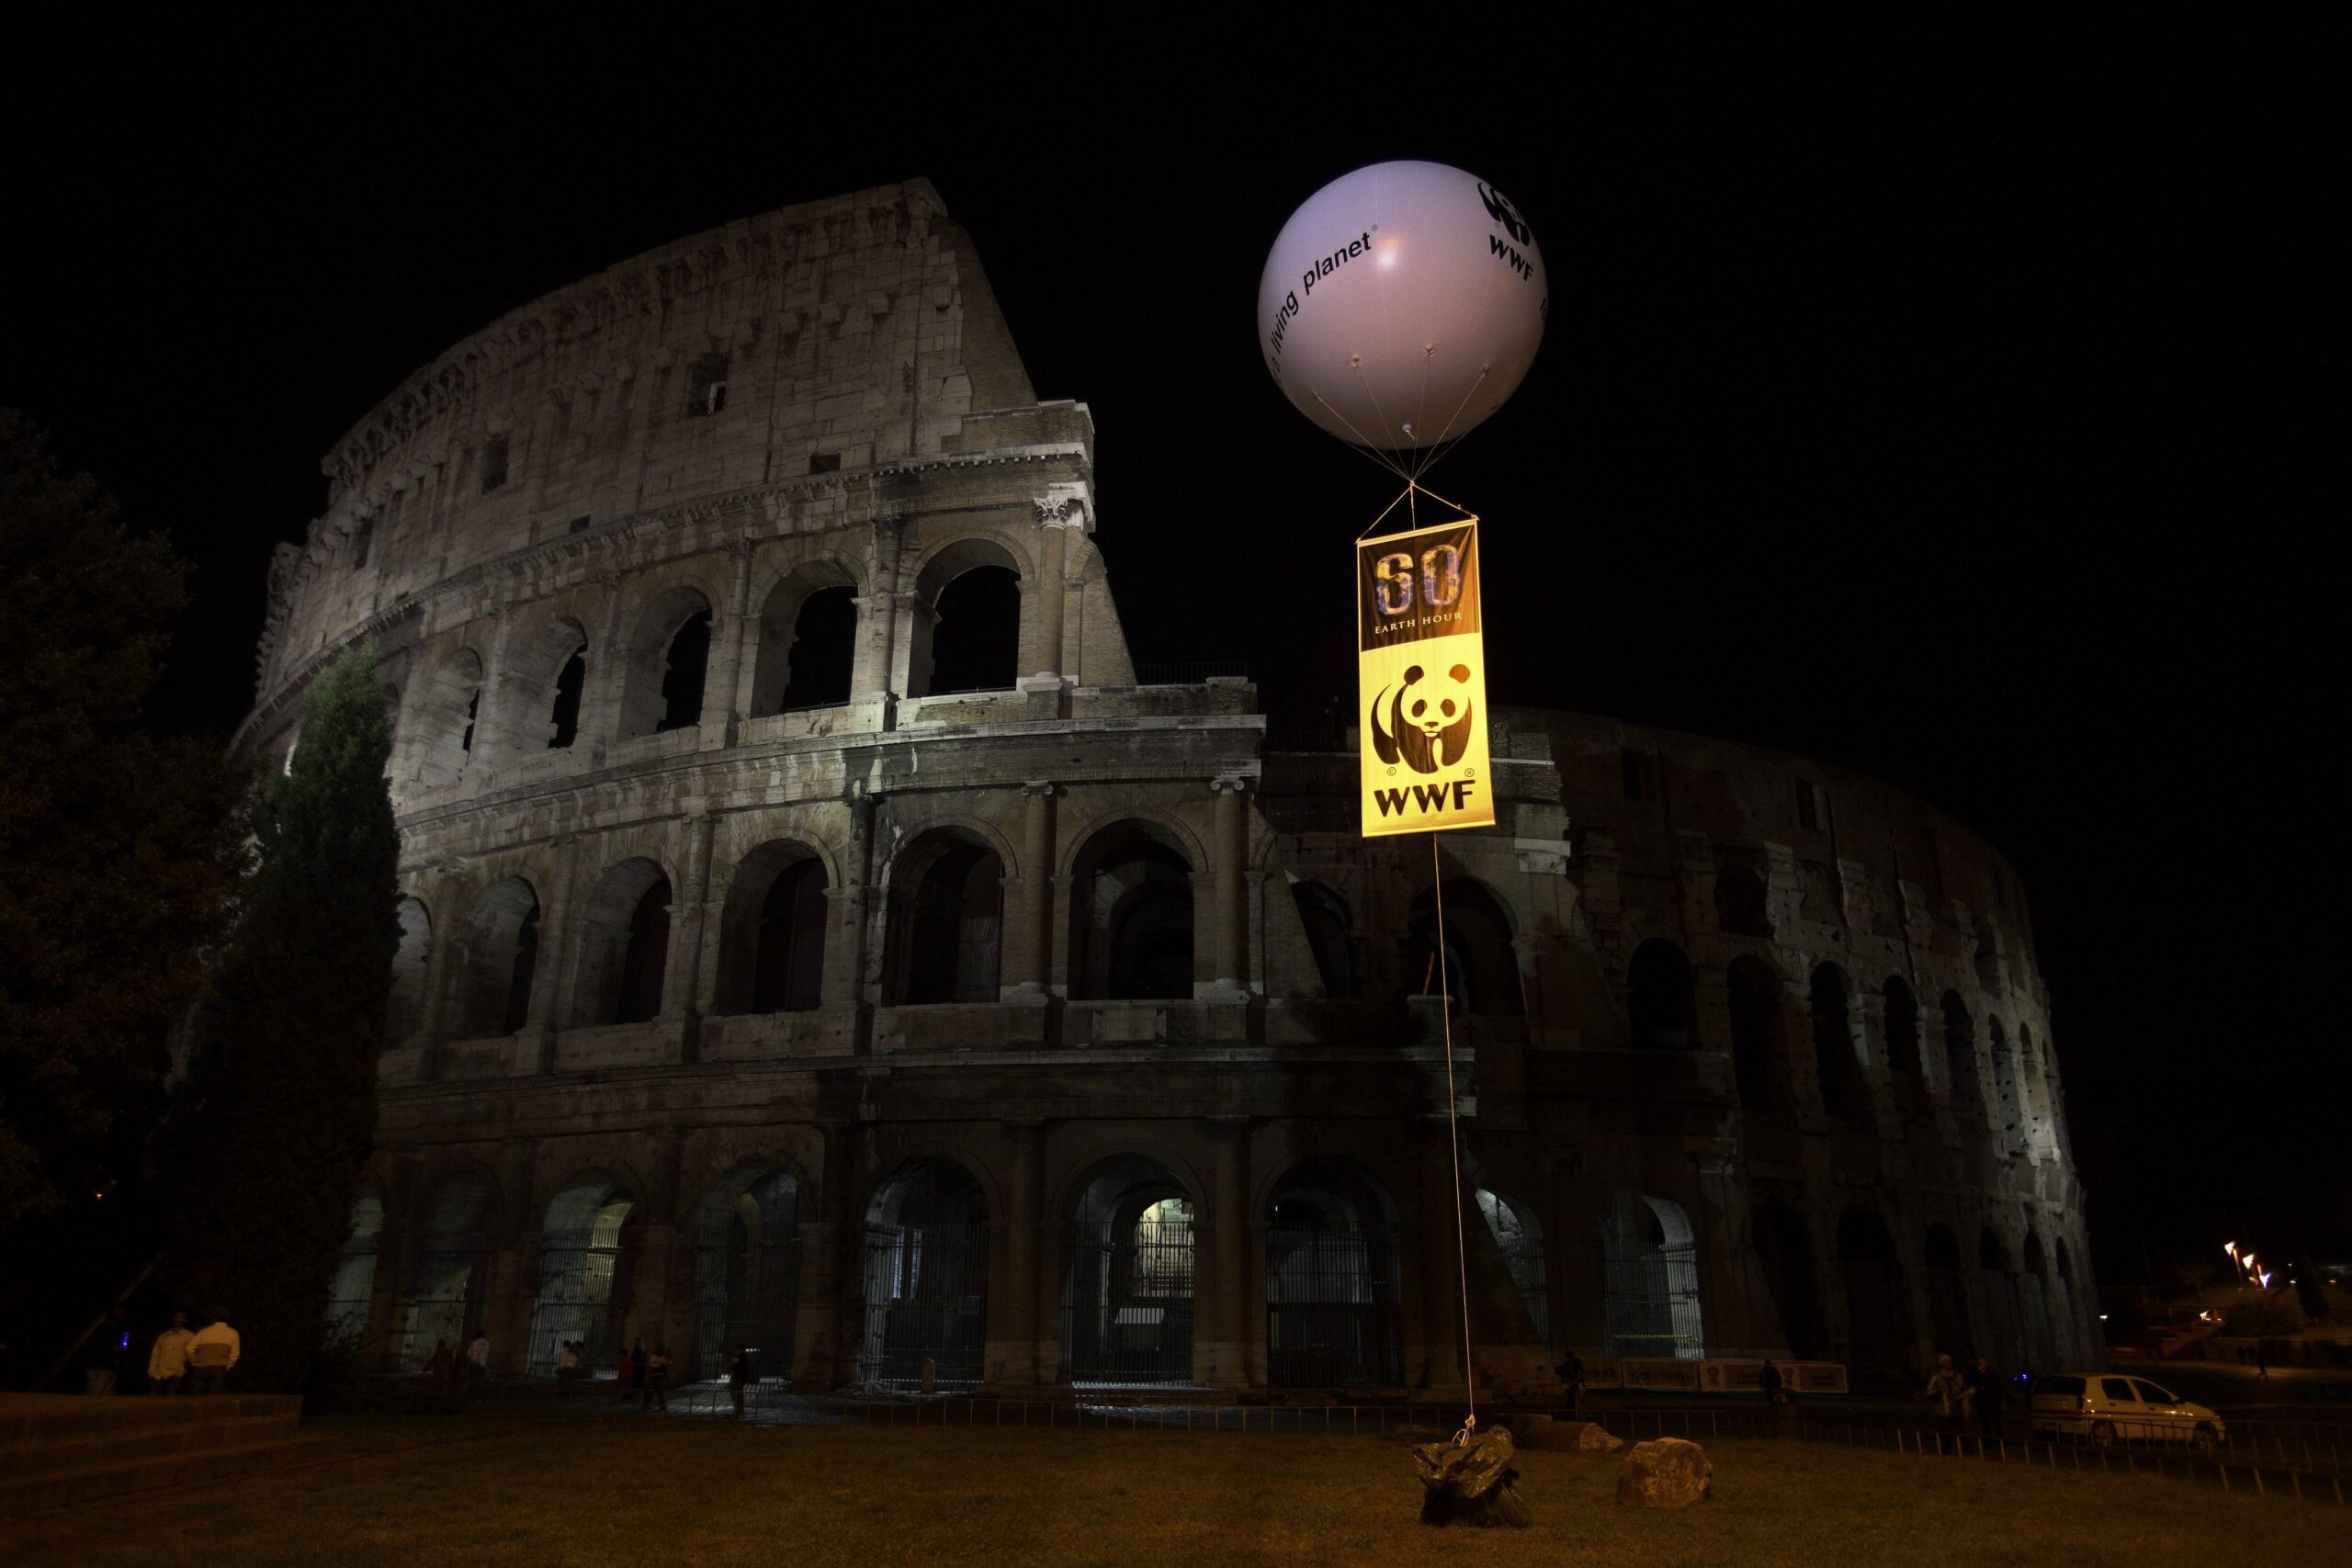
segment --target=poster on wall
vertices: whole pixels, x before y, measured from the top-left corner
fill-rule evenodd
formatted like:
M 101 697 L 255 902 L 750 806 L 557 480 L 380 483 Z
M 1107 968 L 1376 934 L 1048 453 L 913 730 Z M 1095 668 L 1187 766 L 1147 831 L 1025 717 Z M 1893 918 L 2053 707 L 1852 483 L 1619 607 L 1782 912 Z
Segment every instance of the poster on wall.
M 1363 836 L 1369 837 L 1492 826 L 1494 820 L 1486 705 L 1477 519 L 1471 517 L 1356 544 Z

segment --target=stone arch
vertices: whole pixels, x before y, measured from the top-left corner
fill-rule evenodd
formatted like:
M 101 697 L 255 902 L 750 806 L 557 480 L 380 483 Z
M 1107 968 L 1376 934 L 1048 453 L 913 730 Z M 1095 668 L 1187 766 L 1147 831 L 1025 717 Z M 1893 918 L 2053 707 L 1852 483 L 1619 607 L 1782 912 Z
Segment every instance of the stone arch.
M 759 718 L 792 709 L 841 705 L 851 699 L 858 626 L 859 578 L 846 562 L 824 558 L 801 562 L 780 575 L 760 602 L 748 716 Z
M 1632 1046 L 1635 1049 L 1688 1050 L 1699 1046 L 1692 971 L 1687 956 L 1675 942 L 1655 937 L 1637 946 L 1626 968 L 1626 1001 Z
M 1826 1337 L 1823 1329 L 1813 1232 L 1800 1213 L 1784 1201 L 1771 1200 L 1757 1205 L 1751 1220 L 1751 1244 L 1792 1356 L 1798 1360 L 1822 1359 L 1826 1348 Z
M 1024 581 L 1023 564 L 1000 538 L 968 536 L 944 543 L 929 553 L 915 575 L 914 617 L 910 639 L 908 695 L 917 696 L 954 690 L 1008 689 L 1017 681 L 1021 643 L 1020 584 Z
M 1194 873 L 1200 863 L 1188 853 L 1183 841 L 1155 818 L 1131 816 L 1096 827 L 1083 838 L 1072 861 L 1069 904 L 1069 995 L 1075 999 L 1190 998 L 1197 969 Z
M 488 1307 L 493 1234 L 501 1205 L 496 1185 L 485 1172 L 461 1167 L 441 1177 L 420 1209 L 424 1227 L 401 1301 L 403 1326 L 395 1363 L 403 1371 L 421 1371 L 429 1365 L 437 1346 L 447 1345 L 453 1356 L 459 1354 L 482 1327 Z
M 1437 886 L 1421 889 L 1410 907 L 1406 942 L 1406 994 L 1436 997 L 1442 978 L 1453 998 L 1455 1013 L 1521 1017 L 1525 1011 L 1516 939 L 1517 918 L 1509 902 L 1480 880 L 1449 875 Z M 1446 962 L 1442 978 L 1436 962 L 1438 952 L 1439 900 L 1442 897 Z
M 887 995 L 897 1005 L 996 1002 L 1001 980 L 1004 861 L 988 838 L 964 826 L 934 826 L 916 835 L 893 856 L 888 883 L 889 902 L 886 950 Z
M 1473 1198 L 1535 1331 L 1536 1340 L 1549 1353 L 1555 1345 L 1549 1305 L 1548 1271 L 1541 1221 L 1532 1208 L 1512 1196 L 1485 1185 L 1476 1188 Z
M 1181 1177 L 1156 1158 L 1130 1152 L 1098 1160 L 1088 1168 L 1067 1210 L 1063 1253 L 1059 1376 L 1064 1383 L 1102 1385 L 1191 1384 L 1193 1371 L 1194 1234 L 1197 1198 Z
M 520 875 L 503 878 L 482 890 L 470 904 L 453 983 L 449 1037 L 462 1040 L 515 1033 L 526 1026 L 537 957 L 541 907 L 532 885 Z
M 543 1218 L 538 1276 L 525 1369 L 531 1375 L 552 1375 L 564 1343 L 582 1343 L 584 1365 L 613 1364 L 624 1344 L 634 1298 L 636 1264 L 645 1226 L 641 1189 L 629 1178 L 602 1166 L 574 1173 L 548 1201 Z
M 1979 1285 L 1984 1295 L 1993 1343 L 1988 1351 L 1996 1368 L 2006 1372 L 2016 1367 L 2024 1351 L 2019 1337 L 2016 1307 L 2017 1294 L 2007 1244 L 1992 1225 L 1981 1227 L 1979 1241 Z
M 509 646 L 500 708 L 511 754 L 525 758 L 572 745 L 577 739 L 591 644 L 582 622 L 565 615 L 551 618 Z
M 2022 1313 L 2021 1345 L 2035 1364 L 2045 1370 L 2055 1370 L 2052 1364 L 2064 1349 L 2053 1337 L 2048 1303 L 2047 1258 L 2039 1236 L 2029 1227 L 2021 1250 L 2022 1272 L 2018 1280 L 2018 1293 Z
M 1754 956 L 1743 955 L 1726 966 L 1726 987 L 1736 1084 L 1741 1107 L 1751 1113 L 1786 1112 L 1792 1106 L 1792 1079 L 1781 980 L 1770 965 Z
M 1869 1210 L 1850 1207 L 1840 1215 L 1837 1234 L 1837 1255 L 1846 1297 L 1849 1365 L 1855 1378 L 1885 1381 L 1910 1375 L 1913 1358 L 1907 1294 L 1901 1261 L 1891 1232 L 1882 1215 Z
M 430 790 L 452 786 L 462 777 L 473 753 L 483 680 L 483 661 L 474 649 L 459 646 L 434 661 L 424 675 L 412 727 L 411 773 L 422 789 Z
M 1951 1354 L 1958 1367 L 1972 1364 L 1975 1352 L 1970 1327 L 1960 1247 L 1955 1233 L 1947 1225 L 1937 1222 L 1927 1226 L 1923 1239 L 1926 1293 L 1928 1301 L 1932 1346 L 1936 1354 Z
M 1841 966 L 1826 961 L 1815 966 L 1810 977 L 1809 1008 L 1815 1050 L 1817 1086 L 1825 1112 L 1833 1118 L 1860 1119 L 1868 1115 L 1867 1092 L 1857 1057 L 1851 1010 L 1852 986 Z
M 432 923 L 428 906 L 414 895 L 402 894 L 396 901 L 396 911 L 401 931 L 392 962 L 390 988 L 386 1002 L 384 1044 L 397 1047 L 415 1034 L 421 1025 L 426 977 L 431 955 Z
M 1291 879 L 1290 890 L 1325 997 L 1336 999 L 1353 998 L 1361 994 L 1361 972 L 1351 913 L 1345 899 L 1323 882 Z
M 1402 1282 L 1395 1203 L 1376 1176 L 1351 1161 L 1328 1156 L 1301 1160 L 1273 1181 L 1266 1205 L 1267 1382 L 1276 1387 L 1395 1386 L 1402 1382 Z
M 1973 1021 L 1967 1008 L 1956 990 L 1946 990 L 1941 1002 L 1947 1098 L 1966 1126 L 1981 1120 L 1982 1090 L 1978 1072 Z
M 381 1191 L 371 1179 L 364 1179 L 353 1206 L 350 1227 L 345 1242 L 331 1291 L 328 1317 L 330 1337 L 357 1350 L 365 1348 L 385 1212 Z
M 1646 1192 L 1621 1189 L 1602 1213 L 1599 1224 L 1603 1263 L 1602 1298 L 1609 1354 L 1616 1356 L 1699 1359 L 1704 1356 L 1695 1232 L 1680 1204 Z
M 711 597 L 694 584 L 675 583 L 659 592 L 639 611 L 624 646 L 619 739 L 630 739 L 697 725 L 704 710 L 714 619 Z
M 2089 1348 L 2077 1343 L 2077 1328 L 2081 1322 L 2071 1250 L 2064 1236 L 2054 1240 L 2055 1275 L 2050 1283 L 2056 1298 L 2053 1324 L 2055 1348 L 2062 1363 L 2070 1366 L 2081 1363 Z
M 751 1160 L 739 1163 L 702 1195 L 691 1217 L 695 1258 L 693 1306 L 695 1338 L 685 1361 L 701 1379 L 719 1378 L 739 1348 L 751 1352 L 757 1376 L 789 1379 L 794 1353 L 800 1262 L 799 1218 L 804 1193 L 793 1169 L 774 1161 Z
M 660 1014 L 664 995 L 673 882 L 663 866 L 640 855 L 623 861 L 605 873 L 583 909 L 571 1010 L 576 1027 L 646 1021 Z
M 970 1169 L 954 1157 L 933 1156 L 908 1161 L 876 1187 L 867 1207 L 859 1381 L 870 1386 L 899 1389 L 976 1387 L 984 1373 L 989 1269 L 989 1206 L 986 1192 Z
M 1890 975 L 1884 982 L 1883 1021 L 1889 1076 L 1899 1099 L 1915 1107 L 1923 1099 L 1925 1076 L 1917 999 L 1907 981 L 1900 975 Z
M 828 929 L 828 881 L 824 861 L 814 850 L 796 840 L 777 839 L 760 845 L 742 859 L 730 880 L 722 912 L 717 986 L 712 1010 L 721 1015 L 813 1010 L 822 1004 L 821 982 Z

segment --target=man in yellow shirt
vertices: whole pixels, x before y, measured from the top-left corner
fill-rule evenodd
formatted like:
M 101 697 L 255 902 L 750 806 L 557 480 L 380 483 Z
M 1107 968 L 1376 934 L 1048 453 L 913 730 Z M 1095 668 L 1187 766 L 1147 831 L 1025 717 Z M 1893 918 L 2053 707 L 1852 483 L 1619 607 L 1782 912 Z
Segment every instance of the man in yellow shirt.
M 186 1311 L 175 1311 L 170 1327 L 157 1337 L 151 1350 L 148 1365 L 149 1391 L 152 1394 L 175 1394 L 186 1392 L 189 1348 L 196 1336 L 187 1327 Z

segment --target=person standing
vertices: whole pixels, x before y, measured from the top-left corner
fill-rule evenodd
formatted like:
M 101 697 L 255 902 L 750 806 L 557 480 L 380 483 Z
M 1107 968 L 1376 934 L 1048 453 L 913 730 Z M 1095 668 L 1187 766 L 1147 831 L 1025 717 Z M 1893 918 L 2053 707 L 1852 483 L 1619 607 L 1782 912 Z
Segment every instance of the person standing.
M 169 1327 L 158 1335 L 151 1349 L 147 1367 L 150 1394 L 175 1394 L 185 1392 L 188 1364 L 188 1351 L 195 1336 L 187 1326 L 187 1314 L 184 1311 L 174 1311 Z
M 1994 1372 L 1988 1359 L 1979 1355 L 1968 1376 L 1971 1394 L 1979 1436 L 1982 1440 L 1996 1440 L 2002 1436 L 2000 1416 L 2003 1391 L 2001 1379 Z
M 1970 1395 L 1967 1381 L 1956 1371 L 1950 1354 L 1941 1354 L 1937 1357 L 1937 1368 L 1925 1391 L 1938 1418 L 1939 1432 L 1960 1436 Z
M 729 1370 L 729 1384 L 735 1416 L 740 1420 L 745 1414 L 747 1386 L 757 1379 L 751 1351 L 747 1346 L 740 1346 Z
M 641 1409 L 644 1402 L 648 1373 L 648 1358 L 640 1338 L 632 1341 L 629 1356 L 630 1360 L 628 1392 L 636 1396 Z
M 207 1326 L 194 1335 L 187 1348 L 187 1365 L 192 1369 L 193 1393 L 199 1395 L 220 1393 L 242 1352 L 241 1337 L 221 1314 L 215 1314 Z
M 640 1409 L 659 1408 L 666 1412 L 666 1387 L 671 1363 L 665 1344 L 658 1343 L 645 1370 L 643 1396 L 640 1401 Z
M 465 1372 L 468 1398 L 479 1398 L 487 1373 L 491 1347 L 486 1328 L 478 1333 L 467 1350 Z
M 89 1337 L 80 1360 L 85 1372 L 85 1393 L 91 1396 L 109 1395 L 119 1392 L 130 1337 L 126 1309 L 118 1303 Z
M 1572 1348 L 1564 1353 L 1557 1369 L 1570 1417 L 1579 1417 L 1585 1380 L 1583 1362 Z
M 568 1398 L 573 1394 L 580 1359 L 576 1343 L 571 1340 L 566 1340 L 561 1343 L 556 1368 L 560 1397 Z

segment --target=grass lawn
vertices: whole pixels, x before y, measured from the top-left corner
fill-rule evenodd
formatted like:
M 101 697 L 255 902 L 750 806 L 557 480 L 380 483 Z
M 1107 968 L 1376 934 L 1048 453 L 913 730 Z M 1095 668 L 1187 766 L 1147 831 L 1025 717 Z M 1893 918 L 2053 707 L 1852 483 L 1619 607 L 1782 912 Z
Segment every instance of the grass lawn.
M 1195 1568 L 1209 1563 L 1702 1564 L 1775 1564 L 2338 1562 L 2352 1518 L 2333 1506 L 2228 1495 L 2174 1481 L 2061 1474 L 1812 1444 L 1727 1440 L 1707 1446 L 1716 1466 L 1714 1501 L 1676 1515 L 1621 1509 L 1612 1502 L 1617 1457 L 1524 1452 L 1521 1484 L 1537 1520 L 1531 1530 L 1430 1530 L 1414 1522 L 1419 1495 L 1406 1445 L 1397 1439 L 944 1429 L 740 1427 L 722 1421 L 482 1416 L 328 1422 L 330 1459 L 255 1477 L 6 1522 L 10 1562 L 370 1565 L 739 1563 L 879 1565 L 976 1562 Z

